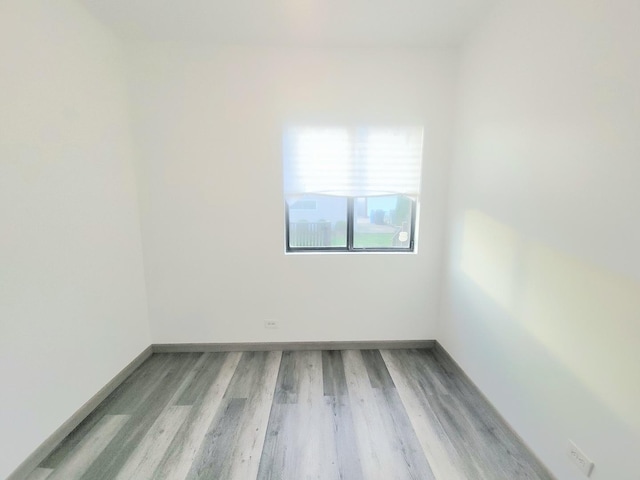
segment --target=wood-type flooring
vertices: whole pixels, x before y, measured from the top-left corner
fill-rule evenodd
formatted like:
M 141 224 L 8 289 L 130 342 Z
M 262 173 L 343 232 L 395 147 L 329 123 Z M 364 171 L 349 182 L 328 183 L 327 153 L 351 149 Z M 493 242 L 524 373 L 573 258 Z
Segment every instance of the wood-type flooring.
M 34 470 L 28 480 L 143 480 L 147 479 L 278 480 L 395 480 L 414 479 L 435 480 L 549 480 L 553 478 L 518 439 L 449 358 L 437 350 L 396 350 L 295 351 L 153 354 L 90 415 Z

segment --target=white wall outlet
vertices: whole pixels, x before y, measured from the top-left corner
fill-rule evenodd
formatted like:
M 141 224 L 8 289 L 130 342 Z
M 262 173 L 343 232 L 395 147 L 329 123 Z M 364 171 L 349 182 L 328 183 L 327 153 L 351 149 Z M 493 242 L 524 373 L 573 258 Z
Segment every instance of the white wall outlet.
M 594 463 L 569 439 L 569 448 L 567 452 L 570 458 L 575 465 L 584 473 L 586 477 L 590 476 L 594 466 Z
M 275 320 L 265 320 L 264 323 L 264 327 L 268 329 L 277 329 L 279 326 L 277 321 Z

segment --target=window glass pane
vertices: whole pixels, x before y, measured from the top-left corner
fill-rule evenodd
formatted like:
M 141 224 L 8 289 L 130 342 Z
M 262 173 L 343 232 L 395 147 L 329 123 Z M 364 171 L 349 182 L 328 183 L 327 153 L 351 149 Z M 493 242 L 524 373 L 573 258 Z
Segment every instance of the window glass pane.
M 289 210 L 289 247 L 294 248 L 346 247 L 347 239 L 347 199 L 343 197 L 312 195 L 307 195 L 288 200 Z
M 410 248 L 412 225 L 412 200 L 408 197 L 400 195 L 383 196 L 359 197 L 355 199 L 354 208 L 354 237 L 353 242 L 354 248 L 362 249 L 373 248 Z

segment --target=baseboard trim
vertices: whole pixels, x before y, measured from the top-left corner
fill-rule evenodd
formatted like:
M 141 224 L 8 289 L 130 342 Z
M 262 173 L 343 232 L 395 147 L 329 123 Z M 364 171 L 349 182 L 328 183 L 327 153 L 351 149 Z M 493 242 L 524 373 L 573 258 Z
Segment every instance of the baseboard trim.
M 534 459 L 545 468 L 550 478 L 557 480 L 557 479 L 546 466 L 544 462 L 536 455 L 529 445 L 506 419 L 502 414 L 493 404 L 480 388 L 476 384 L 459 364 L 443 346 L 436 339 L 433 349 L 436 355 L 437 355 L 452 368 L 472 387 L 494 413 L 517 439 L 523 444 Z
M 240 343 L 182 343 L 156 344 L 152 345 L 154 353 L 176 353 L 209 352 L 252 351 L 265 351 L 292 350 L 297 351 L 320 350 L 354 350 L 377 349 L 431 349 L 436 345 L 436 340 L 402 340 L 400 341 L 338 341 L 316 342 L 294 342 Z
M 149 346 L 125 367 L 111 380 L 79 409 L 52 434 L 28 457 L 18 466 L 16 470 L 7 477 L 7 480 L 22 480 L 28 476 L 58 445 L 67 436 L 109 395 L 146 360 L 153 354 L 153 346 Z

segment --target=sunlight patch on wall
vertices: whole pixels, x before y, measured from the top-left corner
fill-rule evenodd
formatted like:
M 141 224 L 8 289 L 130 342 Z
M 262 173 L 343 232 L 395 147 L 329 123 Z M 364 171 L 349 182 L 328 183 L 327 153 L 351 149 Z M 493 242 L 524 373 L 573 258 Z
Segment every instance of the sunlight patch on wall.
M 461 260 L 461 269 L 478 284 L 478 286 L 502 308 L 511 313 L 515 308 L 514 302 L 516 295 L 516 266 L 519 248 L 521 243 L 518 235 L 514 230 L 478 211 L 468 211 L 465 216 L 464 231 Z
M 640 427 L 640 414 L 636 406 L 640 403 L 640 377 L 636 374 L 640 359 L 640 284 L 636 281 L 571 256 L 541 243 L 527 240 L 515 230 L 477 210 L 466 211 L 460 269 L 485 293 L 547 348 L 552 354 L 620 417 L 637 428 Z

